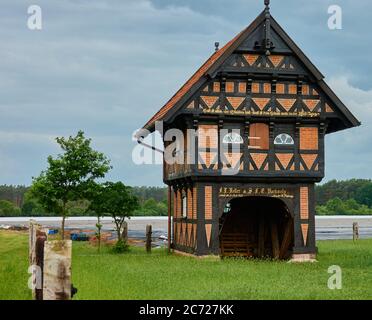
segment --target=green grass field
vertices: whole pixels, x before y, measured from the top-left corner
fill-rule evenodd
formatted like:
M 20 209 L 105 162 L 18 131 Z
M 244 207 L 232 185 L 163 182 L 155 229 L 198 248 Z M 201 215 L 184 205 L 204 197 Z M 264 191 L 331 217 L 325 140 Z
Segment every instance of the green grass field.
M 100 254 L 86 243 L 73 243 L 73 261 L 72 272 L 74 285 L 80 291 L 73 299 L 372 299 L 372 240 L 361 240 L 356 243 L 338 240 L 338 241 L 318 241 L 319 254 L 317 263 L 297 264 L 281 262 L 235 259 L 217 260 L 213 258 L 198 259 L 167 254 L 164 249 L 156 249 L 150 254 L 146 254 L 143 248 L 131 248 L 131 252 L 121 255 L 114 255 L 105 247 Z M 0 299 L 30 299 L 31 295 L 27 285 L 28 276 L 27 269 L 28 234 L 0 231 Z M 327 271 L 330 265 L 339 265 L 342 269 L 343 288 L 339 290 L 328 290 L 327 282 L 330 275 Z

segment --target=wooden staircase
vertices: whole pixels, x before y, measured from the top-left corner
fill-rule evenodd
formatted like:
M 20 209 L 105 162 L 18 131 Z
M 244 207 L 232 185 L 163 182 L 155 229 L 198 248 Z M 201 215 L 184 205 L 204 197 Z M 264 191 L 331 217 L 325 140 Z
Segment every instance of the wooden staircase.
M 220 242 L 221 254 L 222 257 L 254 257 L 255 244 L 249 241 L 247 233 L 223 233 L 220 238 Z

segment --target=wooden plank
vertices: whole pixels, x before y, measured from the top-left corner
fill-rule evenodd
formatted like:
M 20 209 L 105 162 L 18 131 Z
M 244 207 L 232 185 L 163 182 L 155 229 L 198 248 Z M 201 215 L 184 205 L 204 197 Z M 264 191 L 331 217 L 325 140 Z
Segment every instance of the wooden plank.
M 67 300 L 71 299 L 71 262 L 72 240 L 65 240 L 63 241 L 59 240 L 57 241 L 46 241 L 44 248 L 44 272 L 43 295 L 43 300 Z
M 280 255 L 279 241 L 278 234 L 277 225 L 275 221 L 271 221 L 271 234 L 273 257 L 274 259 L 278 259 Z
M 280 259 L 284 259 L 286 256 L 289 249 L 289 247 L 291 243 L 293 232 L 293 220 L 291 219 L 287 224 L 284 234 L 283 239 L 281 244 L 279 257 Z
M 259 222 L 259 226 L 258 241 L 258 257 L 263 257 L 265 252 L 265 222 L 262 216 Z
M 250 242 L 246 233 L 225 233 L 221 235 L 220 241 L 221 253 L 222 257 L 249 257 L 253 256 L 253 249 L 256 245 Z

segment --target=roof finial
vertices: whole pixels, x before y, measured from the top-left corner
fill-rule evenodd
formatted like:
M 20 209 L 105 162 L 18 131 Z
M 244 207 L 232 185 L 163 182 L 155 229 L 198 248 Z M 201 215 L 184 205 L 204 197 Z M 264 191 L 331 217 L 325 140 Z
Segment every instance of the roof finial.
M 269 4 L 270 6 L 270 0 L 264 0 L 265 8 L 265 20 L 266 18 L 265 25 L 265 35 L 264 46 L 266 51 L 266 55 L 270 55 L 271 53 L 270 51 L 272 46 L 271 42 L 270 25 L 270 9 Z
M 219 49 L 219 42 L 215 42 L 215 51 L 216 53 Z

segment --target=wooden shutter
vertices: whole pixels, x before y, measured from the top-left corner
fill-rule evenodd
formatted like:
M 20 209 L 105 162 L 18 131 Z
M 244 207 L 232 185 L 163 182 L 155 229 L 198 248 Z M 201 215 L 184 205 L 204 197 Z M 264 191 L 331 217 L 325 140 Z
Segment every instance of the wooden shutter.
M 249 146 L 255 148 L 259 150 L 268 150 L 269 148 L 269 127 L 267 124 L 263 123 L 254 123 L 250 125 L 249 135 L 250 137 L 249 142 Z

